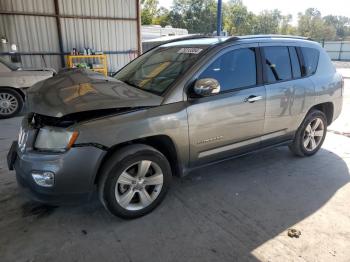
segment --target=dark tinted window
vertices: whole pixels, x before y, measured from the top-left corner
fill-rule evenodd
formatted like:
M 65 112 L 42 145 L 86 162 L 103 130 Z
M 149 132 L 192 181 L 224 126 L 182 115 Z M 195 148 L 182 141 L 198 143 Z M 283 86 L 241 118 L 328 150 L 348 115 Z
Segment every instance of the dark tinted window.
M 291 68 L 288 49 L 287 47 L 264 47 L 265 57 L 265 66 L 267 74 L 267 79 L 268 83 L 273 83 L 279 81 L 288 80 L 292 78 Z
M 317 49 L 311 48 L 302 47 L 301 50 L 304 58 L 305 68 L 305 72 L 307 76 L 311 75 L 315 73 L 317 68 L 319 56 L 319 52 Z
M 301 69 L 297 53 L 295 47 L 289 47 L 290 58 L 292 66 L 293 78 L 300 78 L 301 76 Z
M 256 85 L 256 65 L 255 52 L 253 48 L 245 48 L 231 51 L 224 54 L 218 58 L 212 63 L 209 66 L 199 77 L 199 79 L 206 78 L 213 78 L 219 81 L 221 87 L 221 91 L 225 91 L 243 87 L 251 86 Z

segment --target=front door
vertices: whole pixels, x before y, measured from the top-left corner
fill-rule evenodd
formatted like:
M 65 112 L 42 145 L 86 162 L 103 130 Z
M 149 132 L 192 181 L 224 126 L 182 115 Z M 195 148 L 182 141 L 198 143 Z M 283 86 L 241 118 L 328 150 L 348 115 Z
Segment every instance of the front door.
M 237 153 L 242 153 L 246 150 L 250 150 L 259 145 L 260 137 L 263 133 L 266 97 L 264 85 L 260 84 L 258 67 L 259 55 L 256 48 L 247 46 L 247 47 L 236 48 L 227 50 L 215 56 L 213 60 L 209 64 L 199 75 L 196 79 L 211 78 L 216 79 L 220 84 L 221 89 L 219 94 L 206 97 L 194 98 L 189 98 L 188 115 L 190 146 L 190 156 L 192 163 L 197 164 L 218 160 Z

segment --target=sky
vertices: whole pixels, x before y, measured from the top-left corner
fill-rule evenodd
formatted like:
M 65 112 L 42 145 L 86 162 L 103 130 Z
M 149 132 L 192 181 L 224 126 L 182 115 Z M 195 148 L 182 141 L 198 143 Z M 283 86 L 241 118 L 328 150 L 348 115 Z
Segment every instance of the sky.
M 335 15 L 340 15 L 350 17 L 350 0 L 286 0 L 243 0 L 244 5 L 247 6 L 248 10 L 253 12 L 257 14 L 263 10 L 268 9 L 279 9 L 283 15 L 289 14 L 293 14 L 293 22 L 296 22 L 298 12 L 302 12 L 310 7 L 315 7 L 320 11 L 323 16 L 330 14 Z M 171 0 L 159 0 L 160 6 L 163 6 L 167 8 L 170 8 L 173 1 Z

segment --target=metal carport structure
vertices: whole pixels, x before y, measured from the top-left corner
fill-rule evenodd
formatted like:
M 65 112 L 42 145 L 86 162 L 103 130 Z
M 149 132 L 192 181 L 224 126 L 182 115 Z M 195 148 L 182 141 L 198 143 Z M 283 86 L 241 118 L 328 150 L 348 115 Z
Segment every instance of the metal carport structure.
M 14 56 L 9 46 L 15 43 L 18 47 L 16 54 L 20 56 L 23 66 L 40 67 L 44 66 L 58 69 L 65 66 L 65 57 L 74 47 L 78 50 L 89 47 L 109 55 L 109 71 L 114 71 L 121 67 L 141 53 L 140 7 L 139 0 L 98 0 L 0 0 L 0 36 L 8 43 L 0 43 L 0 56 Z

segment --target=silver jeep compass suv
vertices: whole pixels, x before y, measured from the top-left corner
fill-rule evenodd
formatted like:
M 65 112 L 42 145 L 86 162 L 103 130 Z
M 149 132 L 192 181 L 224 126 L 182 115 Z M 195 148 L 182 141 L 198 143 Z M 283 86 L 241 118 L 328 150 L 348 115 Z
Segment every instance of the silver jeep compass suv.
M 56 204 L 89 198 L 97 188 L 102 204 L 113 214 L 125 218 L 139 217 L 153 210 L 164 198 L 173 176 L 182 176 L 188 173 L 191 169 L 272 146 L 287 145 L 293 153 L 301 157 L 314 155 L 320 148 L 326 136 L 327 126 L 339 116 L 342 105 L 343 82 L 326 53 L 317 43 L 298 37 L 276 36 L 246 36 L 242 37 L 218 38 L 197 37 L 167 43 L 153 49 L 131 62 L 112 77 L 107 77 L 81 69 L 64 71 L 49 79 L 38 83 L 28 90 L 26 103 L 30 113 L 24 117 L 18 140 L 13 143 L 8 156 L 9 169 L 15 169 L 19 185 L 35 199 L 42 202 Z

